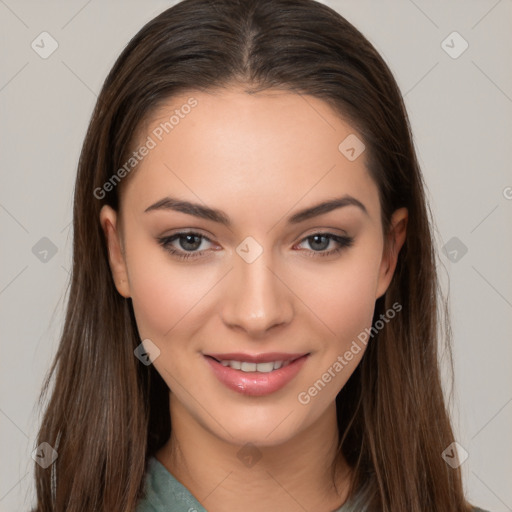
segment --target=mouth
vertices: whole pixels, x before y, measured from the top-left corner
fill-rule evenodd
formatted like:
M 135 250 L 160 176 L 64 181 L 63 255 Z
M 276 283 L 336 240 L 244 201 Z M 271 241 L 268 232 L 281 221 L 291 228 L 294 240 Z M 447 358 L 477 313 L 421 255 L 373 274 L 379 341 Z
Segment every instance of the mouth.
M 300 370 L 311 353 L 290 354 L 282 353 L 272 353 L 253 355 L 235 353 L 227 354 L 202 354 L 218 380 L 232 390 L 246 395 L 257 396 L 266 395 L 278 391 L 291 381 Z
M 206 355 L 222 365 L 222 366 L 245 372 L 253 372 L 268 373 L 287 366 L 302 357 L 310 354 L 297 354 L 271 353 L 256 355 L 251 355 L 236 353 L 231 353 L 227 354 L 220 354 Z

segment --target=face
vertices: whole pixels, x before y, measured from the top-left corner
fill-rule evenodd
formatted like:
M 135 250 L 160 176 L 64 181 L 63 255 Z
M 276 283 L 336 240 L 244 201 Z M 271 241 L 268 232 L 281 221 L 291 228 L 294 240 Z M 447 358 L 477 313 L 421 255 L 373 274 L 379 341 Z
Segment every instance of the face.
M 395 268 L 397 251 L 385 251 L 378 191 L 366 168 L 366 152 L 350 160 L 338 147 L 348 135 L 359 135 L 321 100 L 278 90 L 250 95 L 236 89 L 213 93 L 196 92 L 173 98 L 141 127 L 138 147 L 152 139 L 154 144 L 123 184 L 119 213 L 105 205 L 100 218 L 108 240 L 110 263 L 117 289 L 124 297 L 131 297 L 141 340 L 150 340 L 161 352 L 152 363 L 171 389 L 171 416 L 179 412 L 220 438 L 239 445 L 248 442 L 270 446 L 293 438 L 322 418 L 362 358 L 366 345 L 358 341 L 359 351 L 354 350 L 354 340 L 371 325 L 376 299 L 385 293 Z M 393 218 L 395 248 L 401 249 L 405 234 L 406 212 L 398 209 Z M 161 127 L 177 109 L 180 113 L 179 120 L 167 133 Z M 311 211 L 316 205 L 339 199 L 337 204 Z M 197 102 L 193 108 L 183 108 L 192 96 Z M 351 351 L 351 359 L 342 356 Z

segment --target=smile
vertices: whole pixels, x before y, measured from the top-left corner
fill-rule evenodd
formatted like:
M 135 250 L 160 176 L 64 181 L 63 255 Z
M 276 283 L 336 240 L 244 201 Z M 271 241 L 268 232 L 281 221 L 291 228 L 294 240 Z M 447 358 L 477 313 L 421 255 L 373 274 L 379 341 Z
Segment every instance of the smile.
M 242 354 L 225 354 L 203 355 L 218 380 L 230 389 L 242 394 L 254 396 L 261 396 L 276 392 L 288 384 L 298 373 L 310 354 L 281 354 L 274 353 L 255 356 L 250 356 Z
M 220 362 L 224 367 L 228 366 L 236 370 L 240 370 L 244 372 L 256 372 L 267 373 L 281 368 L 286 366 L 290 364 L 290 361 L 274 361 L 263 363 L 256 363 L 240 361 L 232 360 L 221 360 Z

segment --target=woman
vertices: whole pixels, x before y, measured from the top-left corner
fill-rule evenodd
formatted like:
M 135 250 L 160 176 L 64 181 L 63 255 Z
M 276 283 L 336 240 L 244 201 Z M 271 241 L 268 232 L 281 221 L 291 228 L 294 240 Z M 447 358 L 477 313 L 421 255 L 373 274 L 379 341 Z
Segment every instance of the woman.
M 185 0 L 156 17 L 140 30 L 118 58 L 101 91 L 82 150 L 75 189 L 73 266 L 68 308 L 60 346 L 43 392 L 55 374 L 55 385 L 40 430 L 38 443 L 48 442 L 59 455 L 48 469 L 36 466 L 38 510 L 71 511 L 233 511 L 478 511 L 464 497 L 456 446 L 442 392 L 438 363 L 437 281 L 428 205 L 402 98 L 392 74 L 371 44 L 337 12 L 311 0 L 233 1 Z

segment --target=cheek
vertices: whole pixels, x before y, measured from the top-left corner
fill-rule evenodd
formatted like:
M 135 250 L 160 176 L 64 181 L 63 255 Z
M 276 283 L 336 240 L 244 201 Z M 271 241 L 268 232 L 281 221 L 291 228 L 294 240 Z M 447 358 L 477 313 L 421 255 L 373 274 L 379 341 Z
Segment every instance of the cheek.
M 360 258 L 360 253 L 357 259 L 335 273 L 335 278 L 318 280 L 314 293 L 309 296 L 307 305 L 316 314 L 312 316 L 314 325 L 309 326 L 311 331 L 316 327 L 321 328 L 323 334 L 317 337 L 318 342 L 316 346 L 318 354 L 308 373 L 304 377 L 296 400 L 302 405 L 307 405 L 310 417 L 316 417 L 333 401 L 344 386 L 360 362 L 366 350 L 368 338 L 365 329 L 371 327 L 375 304 L 375 290 L 377 274 L 375 260 Z
M 327 333 L 326 339 L 333 349 L 340 349 L 362 330 L 371 324 L 375 305 L 376 286 L 378 273 L 378 262 L 372 254 L 363 255 L 359 252 L 352 257 L 347 259 L 336 269 L 331 269 L 308 276 L 308 279 L 302 281 L 298 295 L 302 298 L 306 308 L 305 313 L 309 310 L 314 315 L 307 315 L 317 320 L 318 327 Z M 333 343 L 334 335 L 339 340 L 339 344 Z
M 130 283 L 130 292 L 140 337 L 163 341 L 174 332 L 174 328 L 190 314 L 200 305 L 200 299 L 208 292 L 208 284 L 211 279 L 201 280 L 194 275 L 194 270 L 173 263 L 168 255 L 160 247 L 151 248 L 144 251 L 135 248 L 130 252 L 131 257 L 128 263 Z

